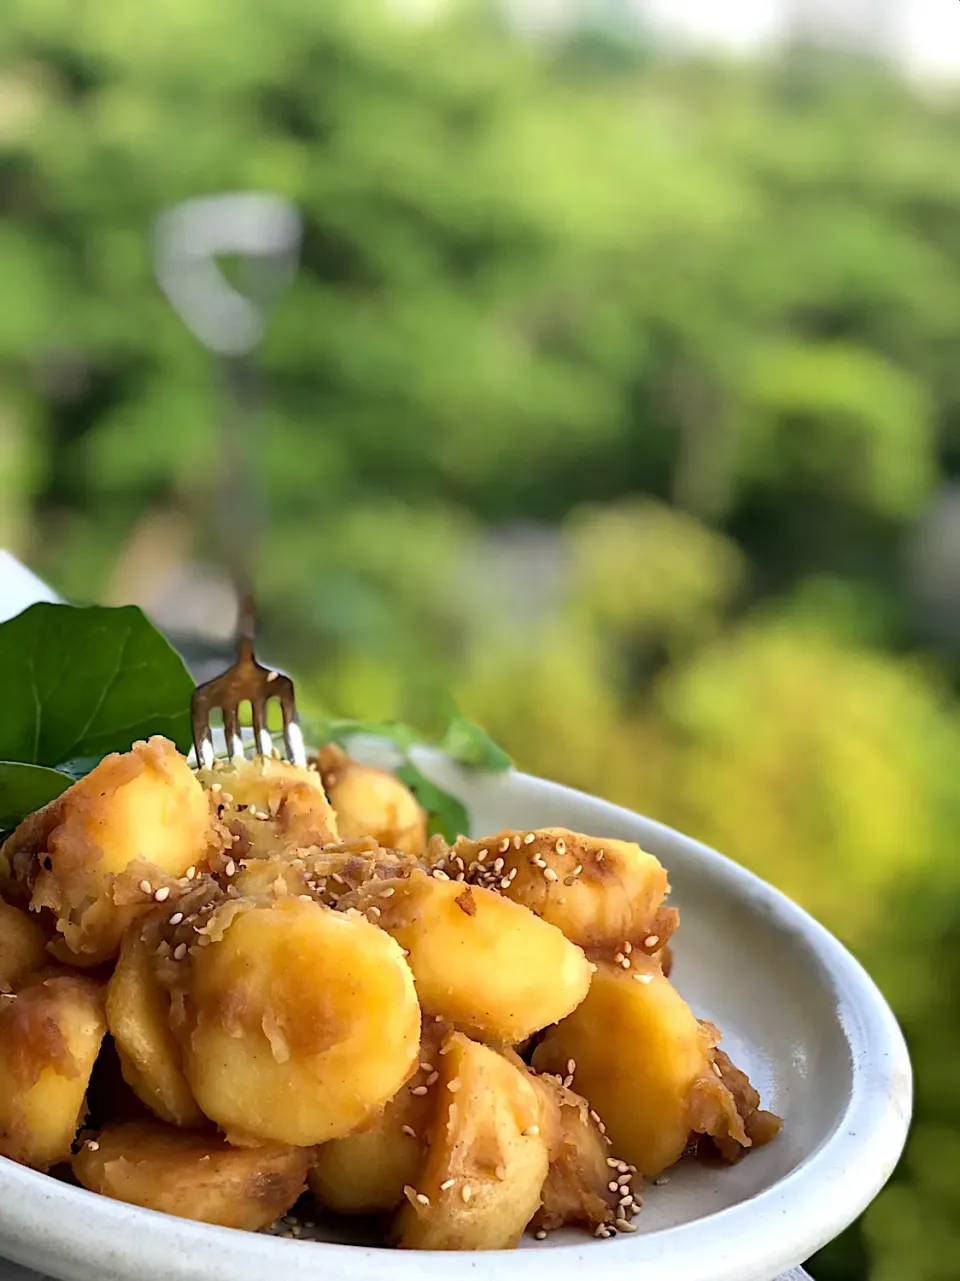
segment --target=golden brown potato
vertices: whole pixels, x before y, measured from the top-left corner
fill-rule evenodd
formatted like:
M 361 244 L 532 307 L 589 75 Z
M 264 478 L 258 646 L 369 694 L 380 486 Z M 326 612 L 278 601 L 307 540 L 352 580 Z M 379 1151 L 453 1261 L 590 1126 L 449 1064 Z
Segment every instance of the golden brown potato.
M 170 995 L 157 981 L 154 965 L 156 946 L 142 937 L 140 926 L 137 922 L 125 933 L 118 962 L 107 988 L 106 1011 L 108 1027 L 114 1039 L 124 1079 L 141 1101 L 163 1120 L 182 1127 L 200 1127 L 204 1120 L 183 1074 L 180 1048 L 170 1028 Z
M 341 913 L 299 898 L 284 898 L 271 903 L 231 899 L 214 912 L 182 959 L 173 961 L 183 970 L 184 1023 L 174 1029 L 182 1047 L 185 1074 L 201 1110 L 229 1134 L 308 1146 L 341 1137 L 365 1123 L 396 1094 L 415 1066 L 420 1037 L 420 1014 L 412 975 L 396 942 L 357 913 Z
M 94 1140 L 84 1143 L 72 1163 L 77 1179 L 86 1189 L 131 1204 L 196 1221 L 253 1231 L 261 1230 L 290 1209 L 302 1193 L 311 1152 L 278 1144 L 233 1148 L 218 1136 L 193 1134 L 169 1128 L 157 1122 L 132 1122 L 105 1128 Z
M 380 889 L 377 899 L 380 923 L 407 951 L 424 1013 L 437 1015 L 481 1039 L 514 1044 L 563 1017 L 577 1006 L 589 988 L 592 967 L 580 949 L 568 941 L 558 929 L 497 893 L 415 871 L 406 879 L 390 883 L 395 893 L 385 900 Z
M 14 996 L 0 996 L 0 1154 L 42 1170 L 69 1158 L 71 1147 L 84 1113 L 86 1089 L 105 1031 L 103 983 L 83 976 L 52 975 L 29 978 Z
M 380 847 L 372 837 L 345 840 L 324 847 L 289 851 L 261 859 L 249 859 L 242 864 L 233 882 L 239 895 L 275 898 L 290 895 L 308 895 L 318 902 L 343 908 L 364 906 L 368 912 L 375 903 L 379 881 L 387 883 L 406 876 L 420 865 L 416 858 Z
M 210 790 L 218 820 L 235 839 L 226 853 L 235 860 L 265 857 L 291 850 L 325 844 L 337 839 L 337 822 L 317 770 L 297 766 L 284 759 L 220 760 L 210 769 L 200 770 L 197 776 L 203 786 Z
M 627 1164 L 612 1157 L 609 1142 L 591 1117 L 589 1103 L 554 1078 L 532 1074 L 531 1078 L 544 1103 L 545 1131 L 548 1140 L 550 1165 L 541 1196 L 541 1207 L 534 1220 L 534 1226 L 550 1231 L 566 1224 L 582 1224 L 594 1227 L 626 1220 L 640 1208 L 634 1198 L 633 1178 Z M 609 1185 L 622 1178 L 614 1192 Z
M 399 1213 L 395 1232 L 401 1248 L 439 1250 L 489 1250 L 515 1247 L 538 1208 L 549 1164 L 541 1097 L 526 1073 L 498 1053 L 455 1032 L 442 1047 L 436 1109 L 427 1159 L 414 1187 L 407 1189 L 407 1203 Z
M 320 753 L 319 766 L 324 785 L 337 816 L 338 829 L 342 838 L 372 836 L 381 846 L 412 854 L 421 854 L 427 845 L 427 816 L 409 788 L 391 773 L 364 765 L 352 759 L 337 746 L 330 743 Z
M 428 1129 L 435 1107 L 435 1094 L 440 1064 L 439 1049 L 450 1028 L 430 1020 L 424 1026 L 420 1049 L 420 1063 L 415 1074 L 374 1120 L 352 1134 L 321 1146 L 309 1176 L 309 1186 L 319 1204 L 342 1214 L 369 1214 L 390 1211 L 403 1201 L 404 1188 L 415 1180 L 423 1159 Z
M 650 1177 L 679 1160 L 692 1132 L 710 1133 L 743 1147 L 751 1145 L 715 1057 L 716 1029 L 700 1022 L 653 961 L 638 957 L 631 971 L 600 963 L 586 999 L 571 1016 L 547 1032 L 533 1056 L 536 1070 L 567 1075 L 603 1119 L 615 1152 Z
M 7 992 L 16 987 L 29 975 L 40 969 L 49 959 L 46 952 L 46 936 L 39 923 L 25 912 L 0 900 L 0 993 Z
M 735 1067 L 727 1055 L 715 1048 L 720 1039 L 717 1029 L 709 1023 L 701 1023 L 712 1049 L 712 1065 L 715 1076 L 707 1075 L 695 1084 L 691 1106 L 691 1129 L 710 1140 L 715 1150 L 728 1162 L 734 1163 L 750 1148 L 761 1147 L 776 1137 L 782 1127 L 782 1120 L 771 1112 L 760 1109 L 760 1095 L 742 1071 Z
M 211 829 L 207 798 L 186 762 L 170 742 L 157 736 L 125 753 L 108 756 L 88 775 L 43 809 L 25 820 L 4 846 L 16 880 L 30 891 L 32 909 L 50 908 L 61 938 L 50 946 L 59 959 L 80 966 L 94 966 L 114 956 L 126 926 L 151 906 L 156 891 L 175 893 L 183 873 L 205 858 Z
M 474 841 L 462 836 L 448 853 L 447 873 L 465 872 L 467 881 L 495 888 L 560 929 L 566 937 L 589 952 L 621 949 L 625 943 L 653 952 L 663 946 L 676 921 L 671 909 L 660 912 L 668 887 L 666 871 L 656 858 L 631 842 L 587 836 L 557 827 L 534 831 L 506 831 Z

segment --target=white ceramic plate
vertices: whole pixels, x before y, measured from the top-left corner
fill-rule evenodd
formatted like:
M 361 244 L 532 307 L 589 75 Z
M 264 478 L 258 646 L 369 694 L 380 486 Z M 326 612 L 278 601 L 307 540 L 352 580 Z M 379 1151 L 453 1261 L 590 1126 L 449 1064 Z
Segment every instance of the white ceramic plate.
M 682 923 L 675 939 L 675 982 L 698 1014 L 715 1022 L 724 1032 L 724 1046 L 759 1088 L 764 1104 L 784 1117 L 784 1131 L 772 1144 L 727 1170 L 684 1163 L 663 1186 L 648 1188 L 637 1234 L 601 1241 L 567 1230 L 513 1252 L 461 1255 L 399 1252 L 331 1242 L 307 1243 L 204 1226 L 128 1206 L 70 1187 L 0 1158 L 0 1254 L 65 1281 L 427 1281 L 481 1275 L 494 1281 L 582 1281 L 588 1271 L 663 1281 L 766 1281 L 802 1261 L 855 1220 L 889 1177 L 904 1145 L 911 1108 L 911 1069 L 901 1033 L 887 1005 L 865 972 L 832 936 L 782 895 L 724 857 L 668 828 L 594 798 L 524 775 L 466 775 L 435 754 L 425 753 L 421 765 L 467 804 L 476 835 L 506 827 L 564 826 L 593 834 L 637 840 L 667 865 Z

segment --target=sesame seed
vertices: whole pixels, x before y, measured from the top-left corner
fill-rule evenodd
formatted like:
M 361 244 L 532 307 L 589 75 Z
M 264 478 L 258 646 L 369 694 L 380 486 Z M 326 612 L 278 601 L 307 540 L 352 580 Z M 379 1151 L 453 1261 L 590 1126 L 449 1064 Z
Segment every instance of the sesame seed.
M 636 1225 L 622 1218 L 616 1220 L 616 1226 L 620 1231 L 629 1233 L 636 1232 L 638 1229 Z
M 589 1113 L 590 1116 L 593 1121 L 598 1124 L 600 1123 L 601 1119 L 599 1115 L 595 1110 L 591 1109 Z
M 448 875 L 440 869 L 435 869 L 432 874 L 435 879 L 439 879 L 444 881 L 448 881 L 450 879 Z
M 604 1239 L 608 1238 L 610 1234 L 608 1229 L 603 1224 L 597 1226 L 594 1234 L 596 1238 Z
M 505 877 L 500 880 L 499 885 L 501 889 L 506 889 L 510 887 L 511 881 L 511 877 Z
M 571 1088 L 573 1084 L 574 1078 L 572 1074 L 569 1074 L 563 1079 L 562 1084 L 565 1089 Z
M 608 1157 L 606 1160 L 606 1165 L 612 1169 L 620 1169 L 621 1163 L 617 1158 Z
M 488 858 L 489 854 L 489 849 L 483 848 L 478 852 L 477 859 L 478 862 L 482 863 Z
M 627 941 L 623 943 L 623 952 L 629 956 L 632 952 L 633 948 L 631 942 Z
M 375 906 L 368 907 L 369 914 L 375 918 L 379 918 L 382 914 L 381 909 Z
M 220 793 L 222 790 L 222 785 L 218 783 L 214 783 L 209 790 L 214 793 Z
M 429 1205 L 430 1203 L 429 1197 L 425 1194 L 421 1193 L 417 1193 L 416 1199 L 420 1204 L 425 1205 Z
M 602 862 L 605 856 L 605 851 L 602 849 L 597 852 L 596 857 L 596 862 L 598 863 Z
M 615 1193 L 619 1191 L 619 1184 L 615 1181 L 610 1181 L 607 1186 L 608 1190 Z
M 561 838 L 556 841 L 554 848 L 557 854 L 561 856 L 566 853 L 566 842 Z
M 620 965 L 625 958 L 623 952 L 617 952 L 614 957 L 614 963 Z
M 420 1062 L 418 1065 L 420 1070 L 426 1073 L 429 1073 L 433 1071 L 433 1065 L 429 1063 L 425 1062 Z
M 469 1201 L 472 1195 L 472 1188 L 468 1185 L 464 1185 L 461 1190 L 461 1198 L 465 1204 Z
M 659 942 L 659 936 L 654 934 L 650 934 L 643 941 L 644 948 L 655 948 Z
M 395 890 L 393 887 L 389 887 L 381 892 L 380 897 L 385 898 L 389 898 L 395 894 Z
M 188 880 L 193 880 L 197 874 L 197 870 L 195 866 L 190 866 L 186 871 L 185 875 Z
M 631 976 L 638 982 L 645 984 L 651 983 L 654 976 L 648 973 L 640 974 L 635 973 Z
M 415 1087 L 410 1091 L 413 1096 L 422 1096 L 428 1093 L 428 1087 L 425 1085 L 422 1085 Z
M 623 969 L 628 970 L 631 968 L 631 960 L 627 957 L 622 957 L 620 964 Z
M 621 1207 L 627 1207 L 633 1204 L 633 1195 L 628 1193 L 619 1199 L 618 1204 Z
M 504 866 L 504 859 L 498 856 L 494 861 L 493 866 L 493 871 L 496 873 L 500 873 Z
M 582 872 L 583 868 L 583 864 L 577 864 L 574 869 L 572 873 L 573 877 L 578 877 Z
M 528 845 L 533 843 L 536 839 L 536 832 L 528 832 L 523 838 L 523 844 Z
M 539 1135 L 540 1131 L 538 1125 L 534 1124 L 527 1127 L 521 1132 L 522 1137 L 534 1137 Z
M 515 834 L 513 838 L 513 844 L 514 848 L 519 850 L 521 845 L 521 838 L 519 834 Z
M 502 1164 L 498 1164 L 495 1168 L 495 1176 L 499 1181 L 503 1181 L 506 1177 L 506 1167 Z
M 270 671 L 267 676 L 267 683 L 272 682 L 276 680 L 279 675 L 277 671 Z
M 559 881 L 559 877 L 557 873 L 554 869 L 547 867 L 544 871 L 544 879 L 551 883 Z
M 510 848 L 511 842 L 510 837 L 504 837 L 502 841 L 499 844 L 498 849 L 501 854 L 505 853 Z
M 155 901 L 159 903 L 166 901 L 170 894 L 170 890 L 167 886 L 157 889 L 153 896 Z
M 92 1140 L 88 1140 L 85 1145 L 89 1151 L 93 1151 L 94 1152 L 99 1150 L 100 1146 L 99 1142 Z
M 570 1057 L 567 1062 L 567 1074 L 573 1074 L 576 1069 L 576 1061 Z
M 147 895 L 152 895 L 153 891 L 153 888 L 151 884 L 148 880 L 144 879 L 139 883 L 139 887 L 142 892 Z
M 224 869 L 224 873 L 228 878 L 235 875 L 237 868 L 234 859 L 229 859 Z
M 718 1078 L 722 1079 L 722 1072 L 718 1064 L 715 1061 L 712 1065 L 714 1073 L 716 1074 Z
M 402 1125 L 402 1133 L 408 1137 L 416 1140 L 417 1136 L 416 1132 L 410 1125 Z
M 444 1191 L 448 1190 L 455 1185 L 455 1179 L 449 1178 L 440 1184 L 440 1190 Z
M 540 1229 L 535 1232 L 535 1239 L 541 1241 L 546 1239 L 547 1234 L 544 1229 Z
M 628 1172 L 620 1175 L 618 1178 L 617 1183 L 622 1187 L 628 1185 L 633 1177 Z
M 669 1181 L 669 1177 L 665 1175 L 661 1175 L 654 1179 L 653 1182 L 655 1186 L 662 1186 L 666 1185 Z
M 169 919 L 169 925 L 174 926 L 179 925 L 183 920 L 183 913 L 179 911 L 173 914 Z
M 433 1071 L 427 1079 L 425 1085 L 428 1087 L 432 1086 L 439 1078 L 439 1071 Z
M 181 943 L 174 949 L 173 956 L 174 960 L 179 961 L 183 959 L 187 951 L 187 946 L 185 943 Z

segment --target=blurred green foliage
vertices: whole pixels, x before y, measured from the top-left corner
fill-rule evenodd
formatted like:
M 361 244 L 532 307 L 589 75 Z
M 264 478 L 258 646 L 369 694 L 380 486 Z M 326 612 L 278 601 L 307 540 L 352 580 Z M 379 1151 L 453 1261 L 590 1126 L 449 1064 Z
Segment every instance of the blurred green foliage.
M 268 188 L 296 200 L 307 220 L 302 272 L 270 328 L 259 465 L 273 511 L 256 572 L 269 644 L 297 670 L 305 703 L 317 712 L 417 719 L 444 686 L 527 767 L 656 814 L 719 846 L 793 893 L 845 939 L 876 973 L 905 1024 L 918 1069 L 918 1122 L 895 1182 L 858 1225 L 812 1264 L 819 1281 L 946 1281 L 954 1276 L 960 1199 L 960 1022 L 951 980 L 960 959 L 958 723 L 952 654 L 924 652 L 904 570 L 904 547 L 931 501 L 960 470 L 960 108 L 921 99 L 876 67 L 797 54 L 774 65 L 734 66 L 660 58 L 651 50 L 590 35 L 523 42 L 482 3 L 449 3 L 421 22 L 386 0 L 336 6 L 308 0 L 156 0 L 148 9 L 111 0 L 4 0 L 0 31 L 0 537 L 73 597 L 112 597 L 119 553 L 147 529 L 186 521 L 196 556 L 207 554 L 222 405 L 216 374 L 154 286 L 148 228 L 157 211 L 179 198 L 231 188 Z

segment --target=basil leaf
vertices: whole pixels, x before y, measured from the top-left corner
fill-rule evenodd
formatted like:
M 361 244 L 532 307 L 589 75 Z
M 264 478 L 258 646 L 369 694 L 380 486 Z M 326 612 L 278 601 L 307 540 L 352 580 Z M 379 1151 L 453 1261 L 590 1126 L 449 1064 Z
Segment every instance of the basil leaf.
M 91 772 L 103 758 L 102 756 L 86 756 L 73 758 L 67 761 L 60 762 L 57 767 L 59 771 L 70 776 L 71 780 L 76 781 L 81 779 Z
M 41 766 L 17 762 L 0 761 L 0 830 L 14 829 L 24 817 L 47 804 L 70 786 L 74 780 L 67 774 Z
M 469 824 L 468 812 L 460 801 L 440 788 L 425 776 L 412 763 L 406 763 L 395 771 L 397 777 L 412 790 L 421 806 L 425 809 L 430 817 L 430 835 L 441 834 L 449 841 L 455 840 L 457 836 L 468 834 Z
M 137 607 L 79 607 L 40 603 L 0 626 L 0 759 L 54 766 L 67 759 L 128 750 L 133 741 L 157 733 L 172 739 L 182 752 L 190 749 L 189 709 L 193 683 L 179 656 Z
M 352 736 L 365 735 L 385 739 L 405 750 L 423 741 L 421 735 L 410 726 L 401 721 L 377 721 L 346 718 L 312 719 L 302 719 L 301 726 L 306 741 L 311 748 L 318 748 L 333 741 L 343 747 Z
M 493 772 L 503 772 L 512 766 L 511 758 L 499 747 L 492 740 L 481 727 L 462 715 L 455 715 L 438 746 L 452 758 L 464 765 Z

